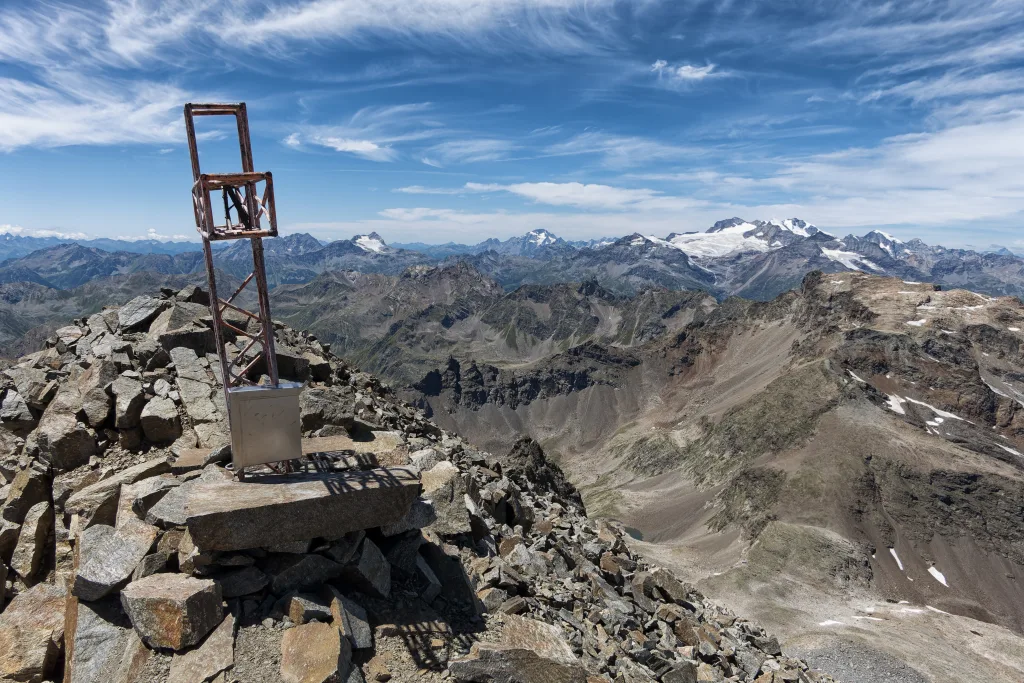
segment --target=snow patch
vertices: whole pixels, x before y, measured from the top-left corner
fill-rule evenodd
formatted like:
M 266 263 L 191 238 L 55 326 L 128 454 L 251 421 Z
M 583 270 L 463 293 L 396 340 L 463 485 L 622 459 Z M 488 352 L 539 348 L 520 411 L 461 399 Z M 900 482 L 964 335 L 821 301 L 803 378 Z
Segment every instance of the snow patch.
M 886 621 L 883 619 L 878 617 L 868 616 L 853 616 L 853 619 L 859 620 L 882 621 Z
M 900 571 L 904 571 L 904 568 L 900 559 L 897 554 L 896 550 L 893 548 L 889 548 L 890 553 L 895 560 Z
M 911 321 L 907 321 L 906 324 L 911 326 L 920 327 L 924 325 L 927 321 L 927 319 L 921 319 L 919 320 Z
M 848 370 L 848 372 L 852 378 L 859 382 L 867 384 L 867 382 L 854 373 L 852 370 Z
M 826 620 L 819 623 L 819 626 L 824 626 L 843 625 L 843 622 L 838 621 L 834 620 Z
M 1023 454 L 1015 449 L 999 444 L 997 444 L 1000 448 L 1009 453 L 1020 457 L 1024 457 L 1024 454 Z
M 970 422 L 954 414 L 944 411 L 924 402 L 908 397 L 907 400 L 913 403 L 929 408 L 936 415 L 942 418 L 955 419 L 957 420 Z
M 820 246 L 820 251 L 829 259 L 840 263 L 844 266 L 853 270 L 864 271 L 865 268 L 876 271 L 882 271 L 881 267 L 856 252 L 845 251 L 837 249 L 827 249 Z
M 908 281 L 904 280 L 903 283 L 909 285 L 918 285 L 922 284 L 921 282 L 913 281 Z
M 932 566 L 928 568 L 928 572 L 939 582 L 948 588 L 948 584 L 943 574 L 942 574 L 936 567 Z
M 933 607 L 929 605 L 924 606 L 929 610 L 933 612 L 941 614 L 950 615 L 950 613 L 944 611 Z
M 888 406 L 892 411 L 902 415 L 906 415 L 906 412 L 900 404 L 906 402 L 906 400 L 896 395 L 889 395 L 888 400 Z

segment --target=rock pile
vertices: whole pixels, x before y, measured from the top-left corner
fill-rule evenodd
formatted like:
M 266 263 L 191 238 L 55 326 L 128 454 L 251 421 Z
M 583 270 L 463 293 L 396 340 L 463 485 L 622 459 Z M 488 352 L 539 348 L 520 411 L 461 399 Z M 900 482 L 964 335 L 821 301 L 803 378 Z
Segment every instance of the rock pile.
M 282 327 L 276 330 L 281 374 L 308 383 L 301 398 L 303 436 L 322 446 L 284 475 L 268 472 L 239 483 L 223 465 L 229 455 L 224 408 L 205 292 L 190 288 L 135 300 L 60 329 L 45 350 L 26 356 L 2 371 L 0 494 L 0 584 L 5 588 L 0 619 L 0 676 L 1 680 L 127 683 L 439 681 L 676 683 L 725 680 L 766 682 L 831 680 L 781 653 L 777 640 L 709 603 L 691 587 L 631 553 L 619 526 L 588 519 L 579 495 L 534 443 L 523 440 L 503 459 L 482 453 L 427 421 L 420 410 L 395 402 L 385 386 L 341 362 L 313 337 Z

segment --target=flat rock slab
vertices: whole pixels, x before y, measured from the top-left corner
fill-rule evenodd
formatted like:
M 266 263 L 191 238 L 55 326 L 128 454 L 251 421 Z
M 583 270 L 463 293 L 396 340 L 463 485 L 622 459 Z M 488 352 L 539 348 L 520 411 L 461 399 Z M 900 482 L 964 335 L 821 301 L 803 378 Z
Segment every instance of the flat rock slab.
M 72 591 L 75 596 L 88 601 L 98 600 L 127 582 L 138 565 L 149 552 L 157 538 L 158 528 L 132 518 L 116 529 L 100 525 L 85 529 L 79 543 L 79 560 Z
M 195 545 L 205 550 L 241 550 L 318 537 L 335 538 L 344 533 L 393 523 L 403 518 L 420 492 L 419 479 L 414 470 L 406 468 L 379 468 L 366 471 L 259 476 L 242 481 L 203 482 L 192 488 L 186 508 L 186 522 Z
M 213 630 L 200 646 L 185 653 L 175 654 L 172 660 L 167 683 L 194 683 L 212 680 L 219 672 L 228 670 L 234 666 L 234 644 L 236 625 L 235 617 L 229 613 L 217 628 Z
M 383 431 L 372 432 L 374 438 L 370 440 L 355 440 L 343 435 L 302 439 L 302 455 L 355 453 L 361 456 L 356 462 L 370 461 L 380 466 L 398 466 L 406 464 L 408 459 L 403 442 L 396 433 Z

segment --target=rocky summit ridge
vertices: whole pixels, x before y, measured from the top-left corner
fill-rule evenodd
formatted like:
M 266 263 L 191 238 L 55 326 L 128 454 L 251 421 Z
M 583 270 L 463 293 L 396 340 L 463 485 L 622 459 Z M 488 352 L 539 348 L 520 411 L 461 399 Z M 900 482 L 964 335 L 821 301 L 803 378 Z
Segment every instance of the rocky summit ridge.
M 281 373 L 306 384 L 300 401 L 303 436 L 318 447 L 285 475 L 266 471 L 238 483 L 224 466 L 229 456 L 224 408 L 205 292 L 193 287 L 144 296 L 60 328 L 44 348 L 0 370 L 3 500 L 0 510 L 0 583 L 5 589 L 0 616 L 0 676 L 4 681 L 73 683 L 411 681 L 495 681 L 505 683 L 647 683 L 831 681 L 781 652 L 778 641 L 755 625 L 715 606 L 692 587 L 636 555 L 619 525 L 589 519 L 578 493 L 533 441 L 522 440 L 504 457 L 480 452 L 395 399 L 387 387 L 332 355 L 315 337 L 279 325 L 276 330 Z

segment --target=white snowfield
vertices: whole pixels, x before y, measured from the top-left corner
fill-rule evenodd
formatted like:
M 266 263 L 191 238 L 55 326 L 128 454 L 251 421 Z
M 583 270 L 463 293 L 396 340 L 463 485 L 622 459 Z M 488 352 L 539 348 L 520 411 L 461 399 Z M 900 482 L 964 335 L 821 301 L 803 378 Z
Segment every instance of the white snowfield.
M 529 234 L 531 242 L 537 246 L 542 246 L 546 244 L 552 244 L 556 242 L 558 238 L 552 235 L 545 230 L 541 229 L 539 230 L 531 231 Z
M 359 235 L 355 241 L 356 245 L 363 249 L 365 251 L 379 253 L 383 251 L 386 246 L 384 242 L 378 238 L 372 237 L 368 235 Z
M 856 252 L 846 251 L 838 249 L 828 249 L 821 247 L 820 249 L 823 255 L 833 261 L 839 262 L 846 267 L 853 270 L 864 271 L 868 269 L 876 271 L 882 271 L 881 267 Z
M 768 226 L 745 222 L 714 232 L 697 232 L 673 235 L 670 240 L 649 236 L 651 241 L 674 247 L 695 258 L 715 258 L 739 253 L 766 252 L 782 247 L 783 243 L 777 240 L 769 244 L 767 234 Z M 774 219 L 766 222 L 801 237 L 809 237 L 812 233 L 807 229 L 814 226 L 800 225 L 792 219 L 779 220 Z

